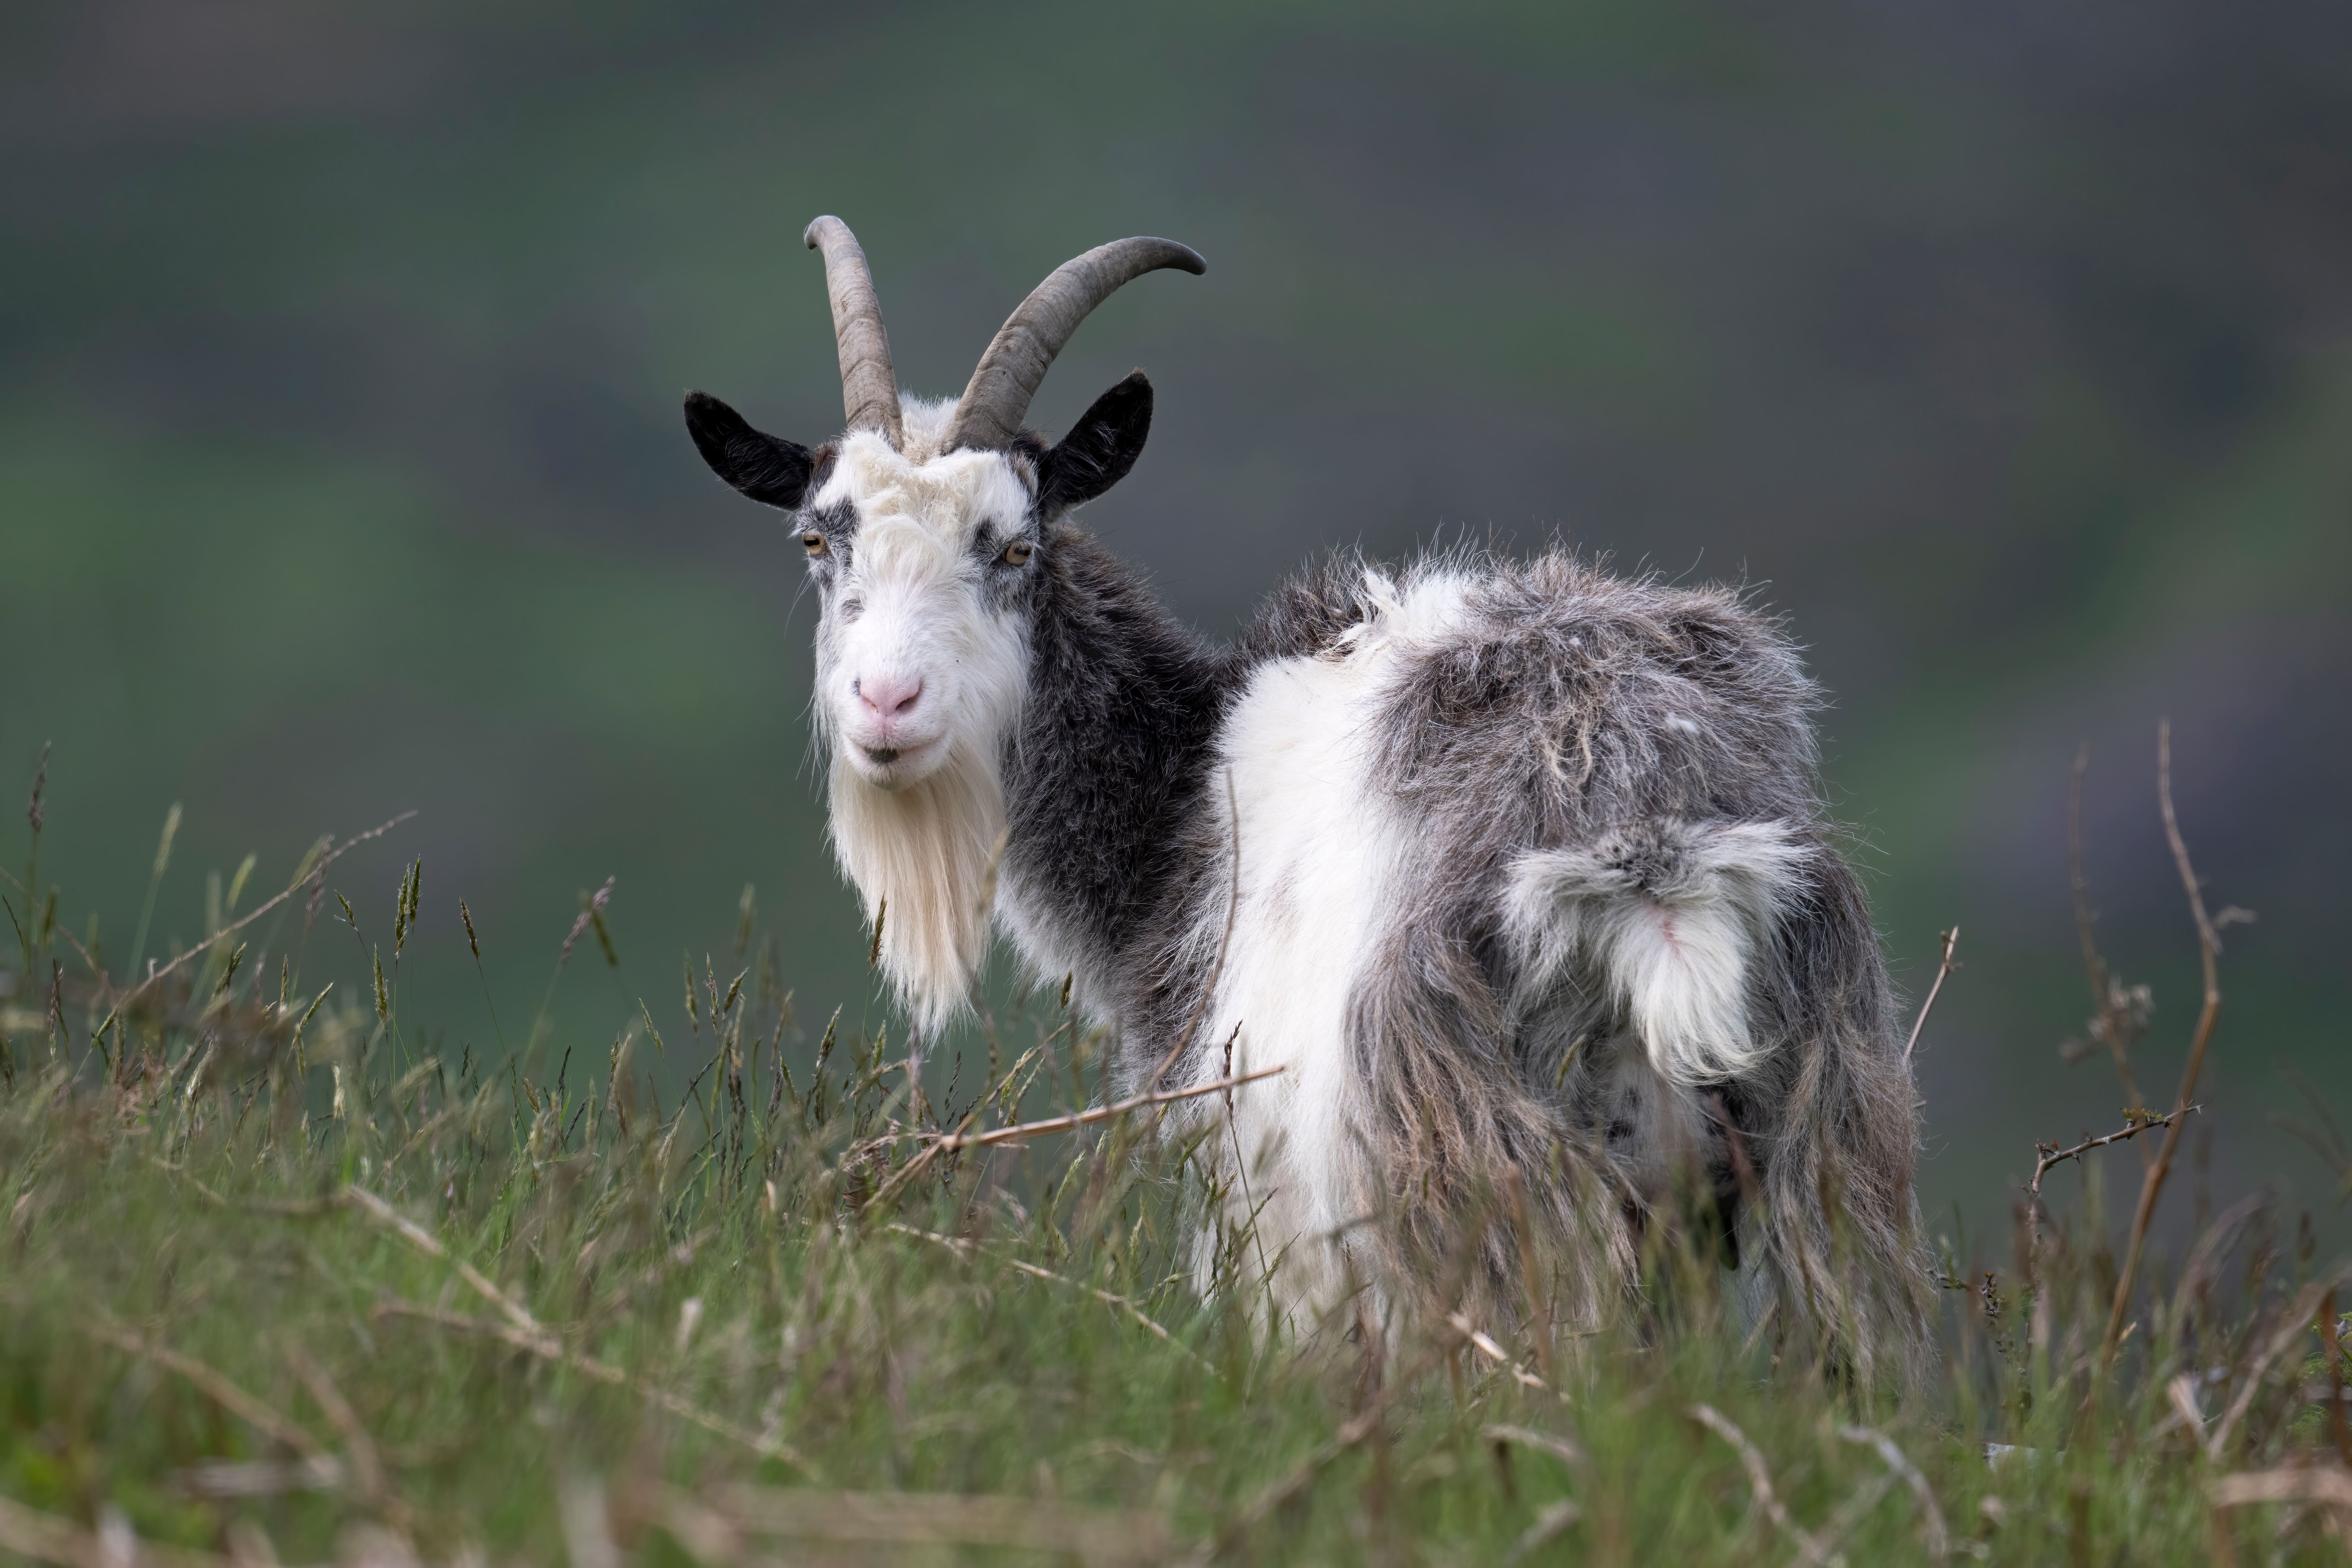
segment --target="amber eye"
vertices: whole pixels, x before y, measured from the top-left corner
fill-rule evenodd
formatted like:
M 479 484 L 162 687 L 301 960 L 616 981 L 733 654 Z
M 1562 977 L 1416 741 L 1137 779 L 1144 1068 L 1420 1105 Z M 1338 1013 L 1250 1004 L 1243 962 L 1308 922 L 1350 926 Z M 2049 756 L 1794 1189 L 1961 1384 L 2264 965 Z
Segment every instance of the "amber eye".
M 1009 565 L 1021 566 L 1030 559 L 1034 550 L 1033 542 L 1025 540 L 1015 540 L 1006 546 L 1002 557 L 1003 561 Z
M 820 557 L 828 553 L 828 545 L 822 532 L 812 529 L 804 531 L 799 536 L 810 557 Z

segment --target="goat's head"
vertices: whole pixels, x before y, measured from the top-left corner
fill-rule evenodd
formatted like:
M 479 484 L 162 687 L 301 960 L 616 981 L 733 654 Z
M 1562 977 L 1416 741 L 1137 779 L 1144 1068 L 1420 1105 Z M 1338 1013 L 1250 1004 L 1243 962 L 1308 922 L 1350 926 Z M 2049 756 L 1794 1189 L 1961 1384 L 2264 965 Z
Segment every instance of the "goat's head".
M 1126 281 L 1158 268 L 1206 270 L 1197 253 L 1166 239 L 1130 238 L 1097 247 L 1056 268 L 1000 328 L 959 401 L 901 399 L 866 258 L 845 224 L 828 216 L 809 226 L 806 243 L 824 254 L 848 419 L 845 435 L 813 450 L 757 430 L 724 403 L 698 392 L 686 397 L 686 424 L 705 461 L 740 492 L 789 512 L 820 595 L 814 712 L 832 761 L 833 831 L 837 853 L 877 918 L 888 900 L 884 956 L 902 992 L 929 1023 L 959 1005 L 984 931 L 986 866 L 1003 824 L 998 757 L 1025 700 L 1032 604 L 1062 514 L 1107 490 L 1130 469 L 1149 434 L 1152 389 L 1139 371 L 1106 391 L 1059 444 L 1021 427 L 1049 364 L 1089 311 Z

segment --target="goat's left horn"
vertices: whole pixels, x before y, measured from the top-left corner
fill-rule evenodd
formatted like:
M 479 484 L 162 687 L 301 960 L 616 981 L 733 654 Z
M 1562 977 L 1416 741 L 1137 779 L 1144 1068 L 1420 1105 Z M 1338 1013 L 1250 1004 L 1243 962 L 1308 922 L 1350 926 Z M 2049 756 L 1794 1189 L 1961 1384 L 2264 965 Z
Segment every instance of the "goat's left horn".
M 984 450 L 1004 449 L 1018 432 L 1032 400 L 1053 361 L 1087 315 L 1119 287 L 1151 270 L 1171 268 L 1197 275 L 1206 272 L 1206 261 L 1189 247 L 1160 237 L 1130 237 L 1097 247 L 1062 265 L 1036 288 L 999 330 L 972 375 L 956 408 L 943 450 L 968 447 Z
M 803 233 L 805 245 L 823 253 L 849 430 L 877 430 L 897 448 L 904 446 L 900 404 L 882 316 L 865 255 L 850 228 L 838 216 L 822 216 L 814 220 Z

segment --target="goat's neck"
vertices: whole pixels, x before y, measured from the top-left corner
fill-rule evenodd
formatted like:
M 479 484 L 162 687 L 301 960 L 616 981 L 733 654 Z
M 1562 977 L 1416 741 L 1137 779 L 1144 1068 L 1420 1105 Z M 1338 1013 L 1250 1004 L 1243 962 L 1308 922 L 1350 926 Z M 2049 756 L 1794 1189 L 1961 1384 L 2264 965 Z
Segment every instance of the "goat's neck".
M 1050 980 L 1070 972 L 1096 996 L 1132 981 L 1155 925 L 1170 914 L 1180 879 L 1186 824 L 1200 796 L 1223 700 L 1218 662 L 1196 636 L 1175 621 L 1136 577 L 1087 536 L 1071 529 L 1052 542 L 1053 563 L 1033 613 L 1031 679 L 1023 717 L 1004 759 L 1008 837 L 998 907 L 1010 933 L 1038 973 Z

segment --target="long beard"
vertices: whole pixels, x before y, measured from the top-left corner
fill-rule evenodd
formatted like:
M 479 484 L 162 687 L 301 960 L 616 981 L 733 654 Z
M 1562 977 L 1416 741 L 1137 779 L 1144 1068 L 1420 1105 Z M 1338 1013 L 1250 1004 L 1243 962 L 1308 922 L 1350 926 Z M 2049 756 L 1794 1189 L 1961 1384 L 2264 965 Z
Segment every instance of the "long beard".
M 831 834 L 837 859 L 860 895 L 867 921 L 882 920 L 879 963 L 919 1029 L 930 1036 L 969 1005 L 972 977 L 985 951 L 995 868 L 1007 828 L 1003 787 L 997 769 L 960 744 L 935 773 L 915 784 L 887 792 L 869 784 L 836 756 L 831 773 Z

